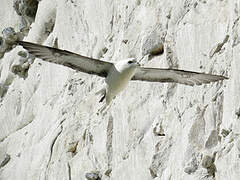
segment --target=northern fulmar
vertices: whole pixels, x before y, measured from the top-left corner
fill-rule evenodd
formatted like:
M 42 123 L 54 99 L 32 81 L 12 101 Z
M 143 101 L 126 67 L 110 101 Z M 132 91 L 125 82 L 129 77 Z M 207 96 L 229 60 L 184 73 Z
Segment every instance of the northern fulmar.
M 95 94 L 102 94 L 101 102 L 106 101 L 102 109 L 103 110 L 107 107 L 116 96 L 119 93 L 127 86 L 130 80 L 140 81 L 157 82 L 171 82 L 183 84 L 192 86 L 197 85 L 205 84 L 222 80 L 229 78 L 223 76 L 182 70 L 176 69 L 150 68 L 141 66 L 135 58 L 130 58 L 113 63 L 80 55 L 72 52 L 51 47 L 41 45 L 29 42 L 19 41 L 18 42 L 19 45 L 23 46 L 28 52 L 36 57 L 48 62 L 59 64 L 69 67 L 75 70 L 90 74 L 97 75 L 101 77 L 105 78 L 106 86 Z

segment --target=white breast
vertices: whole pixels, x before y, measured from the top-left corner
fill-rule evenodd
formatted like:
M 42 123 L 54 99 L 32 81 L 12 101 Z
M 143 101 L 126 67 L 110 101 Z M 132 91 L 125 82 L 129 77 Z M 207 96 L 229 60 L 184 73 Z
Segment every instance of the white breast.
M 126 87 L 133 76 L 134 76 L 136 69 L 135 67 L 130 67 L 125 65 L 119 64 L 118 64 L 112 68 L 109 73 L 106 79 L 107 89 L 108 92 L 115 96 L 121 91 L 126 88 Z

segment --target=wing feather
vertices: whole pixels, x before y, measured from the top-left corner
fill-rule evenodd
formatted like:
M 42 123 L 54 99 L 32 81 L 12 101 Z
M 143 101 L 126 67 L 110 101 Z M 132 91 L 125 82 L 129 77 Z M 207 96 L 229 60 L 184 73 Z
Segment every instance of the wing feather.
M 135 74 L 132 79 L 133 80 L 137 80 L 153 82 L 173 82 L 192 86 L 195 85 L 208 84 L 206 83 L 214 82 L 226 79 L 228 79 L 228 78 L 224 76 L 208 74 L 196 72 L 187 71 L 174 69 L 169 69 L 151 68 L 147 68 L 141 67 Z
M 90 74 L 94 74 L 102 77 L 106 77 L 113 64 L 109 62 L 103 61 L 100 60 L 87 57 L 68 51 L 55 48 L 41 45 L 29 42 L 19 41 L 18 42 L 19 45 L 23 46 L 24 49 L 28 50 L 28 52 L 36 57 L 48 62 L 50 62 L 63 65 L 71 68 L 75 70 L 76 70 Z

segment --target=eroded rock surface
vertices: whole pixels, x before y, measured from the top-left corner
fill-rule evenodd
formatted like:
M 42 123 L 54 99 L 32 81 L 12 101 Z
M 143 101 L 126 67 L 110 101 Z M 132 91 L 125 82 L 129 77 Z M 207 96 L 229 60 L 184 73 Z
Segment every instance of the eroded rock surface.
M 0 62 L 0 180 L 31 180 L 35 179 L 46 180 L 112 179 L 117 180 L 135 179 L 148 180 L 182 179 L 187 180 L 227 179 L 238 180 L 240 176 L 240 123 L 239 119 L 240 97 L 240 65 L 239 61 L 240 53 L 240 5 L 239 0 L 216 0 L 208 1 L 198 0 L 164 1 L 142 0 L 129 1 L 49 0 L 34 1 L 20 0 L 11 1 L 2 0 L 0 15 L 0 30 L 10 27 L 24 35 L 24 40 L 56 47 L 91 57 L 113 62 L 130 57 L 137 57 L 145 66 L 154 67 L 175 68 L 224 75 L 230 78 L 226 81 L 193 87 L 181 85 L 140 82 L 131 82 L 126 90 L 119 95 L 106 113 L 97 115 L 99 97 L 93 94 L 103 86 L 103 79 L 78 72 L 62 66 L 45 62 L 31 57 L 20 47 L 6 48 Z M 0 38 L 0 49 L 4 42 L 6 38 Z

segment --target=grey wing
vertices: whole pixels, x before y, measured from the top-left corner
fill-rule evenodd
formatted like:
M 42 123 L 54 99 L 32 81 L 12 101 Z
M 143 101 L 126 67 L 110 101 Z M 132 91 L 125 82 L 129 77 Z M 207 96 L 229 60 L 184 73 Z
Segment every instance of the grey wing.
M 94 74 L 102 77 L 106 77 L 113 64 L 109 62 L 99 60 L 83 56 L 73 53 L 69 51 L 59 49 L 28 42 L 21 41 L 17 41 L 19 45 L 23 46 L 24 49 L 28 50 L 28 52 L 36 57 L 48 62 L 50 62 L 63 65 L 71 68 L 75 70 L 76 70 L 90 74 Z
M 170 69 L 150 68 L 145 68 L 141 67 L 135 74 L 132 79 L 133 80 L 137 80 L 155 82 L 173 82 L 192 86 L 195 85 L 208 84 L 206 83 L 215 82 L 221 80 L 227 79 L 229 78 L 222 76 L 195 72 L 180 70 L 174 69 Z

